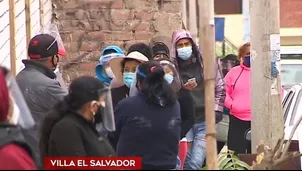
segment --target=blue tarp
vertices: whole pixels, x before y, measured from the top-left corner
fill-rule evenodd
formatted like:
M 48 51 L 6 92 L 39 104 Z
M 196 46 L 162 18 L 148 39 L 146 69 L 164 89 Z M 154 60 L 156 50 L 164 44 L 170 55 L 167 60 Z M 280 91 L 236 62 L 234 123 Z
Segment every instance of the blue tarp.
M 217 41 L 222 42 L 224 39 L 224 30 L 225 22 L 225 18 L 217 17 L 215 17 L 215 41 Z

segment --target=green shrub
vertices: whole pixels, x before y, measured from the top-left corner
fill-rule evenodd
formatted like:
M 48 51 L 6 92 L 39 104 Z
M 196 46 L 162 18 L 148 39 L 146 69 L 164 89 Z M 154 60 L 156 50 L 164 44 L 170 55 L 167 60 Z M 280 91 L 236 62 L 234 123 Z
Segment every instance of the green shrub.
M 242 161 L 235 155 L 233 151 L 229 150 L 227 151 L 221 151 L 218 155 L 218 169 L 221 170 L 250 170 L 250 166 L 246 163 Z M 201 170 L 207 170 L 205 166 L 204 168 L 201 168 Z

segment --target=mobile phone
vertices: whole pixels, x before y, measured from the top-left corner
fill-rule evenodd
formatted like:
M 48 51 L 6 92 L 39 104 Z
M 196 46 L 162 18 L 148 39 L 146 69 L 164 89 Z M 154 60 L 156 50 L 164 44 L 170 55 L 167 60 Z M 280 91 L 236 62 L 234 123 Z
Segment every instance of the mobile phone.
M 194 78 L 190 78 L 192 79 L 188 79 L 188 82 L 196 82 L 196 79 Z

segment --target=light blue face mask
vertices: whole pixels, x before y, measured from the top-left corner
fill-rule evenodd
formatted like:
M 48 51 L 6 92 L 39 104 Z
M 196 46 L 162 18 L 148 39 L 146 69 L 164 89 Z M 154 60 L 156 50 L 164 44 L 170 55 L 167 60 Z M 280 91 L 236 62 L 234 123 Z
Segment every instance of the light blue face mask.
M 192 53 L 192 48 L 190 45 L 189 47 L 185 47 L 177 49 L 177 51 L 178 57 L 182 59 L 183 60 L 187 60 L 191 57 Z
M 170 85 L 172 83 L 174 78 L 173 75 L 169 74 L 165 74 L 164 79 L 165 77 L 165 79 Z
M 126 85 L 129 89 L 136 78 L 136 74 L 131 72 L 126 72 L 128 73 L 123 73 L 123 80 L 125 85 Z

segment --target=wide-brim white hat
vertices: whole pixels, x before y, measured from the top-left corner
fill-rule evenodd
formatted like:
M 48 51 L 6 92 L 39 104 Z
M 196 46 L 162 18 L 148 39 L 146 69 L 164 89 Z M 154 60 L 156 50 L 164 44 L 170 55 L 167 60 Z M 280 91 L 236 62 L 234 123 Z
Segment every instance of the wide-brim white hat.
M 131 59 L 137 60 L 138 61 L 142 63 L 143 62 L 149 61 L 149 60 L 146 56 L 141 53 L 137 51 L 134 51 L 130 53 L 126 56 L 124 57 L 114 57 L 109 60 L 109 64 L 113 73 L 114 73 L 116 79 L 119 83 L 123 83 L 123 68 L 122 63 L 126 58 Z

